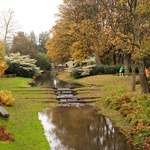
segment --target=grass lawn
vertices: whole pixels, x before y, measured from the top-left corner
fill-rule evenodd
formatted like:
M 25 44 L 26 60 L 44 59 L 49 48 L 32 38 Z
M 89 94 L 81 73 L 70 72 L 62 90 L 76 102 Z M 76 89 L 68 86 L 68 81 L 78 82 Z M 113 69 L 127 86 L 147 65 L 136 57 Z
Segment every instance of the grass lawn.
M 49 89 L 33 87 L 29 87 L 26 83 L 31 82 L 31 79 L 27 78 L 16 77 L 14 78 L 0 78 L 0 91 L 3 90 L 7 90 L 12 91 L 12 93 L 15 99 L 15 103 L 13 107 L 5 107 L 5 108 L 10 114 L 9 120 L 8 121 L 1 119 L 0 120 L 0 126 L 6 126 L 7 131 L 11 133 L 13 136 L 15 140 L 14 142 L 0 142 L 0 149 L 5 150 L 45 150 L 50 149 L 49 145 L 44 134 L 44 130 L 42 126 L 42 125 L 38 119 L 38 112 L 43 110 L 48 107 L 53 107 L 57 105 L 57 102 L 52 103 L 50 102 L 50 98 L 55 96 L 51 94 Z

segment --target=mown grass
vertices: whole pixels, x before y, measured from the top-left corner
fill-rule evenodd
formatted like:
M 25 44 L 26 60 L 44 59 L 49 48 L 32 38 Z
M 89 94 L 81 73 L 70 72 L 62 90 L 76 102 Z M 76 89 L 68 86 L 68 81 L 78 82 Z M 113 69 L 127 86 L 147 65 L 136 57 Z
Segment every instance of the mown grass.
M 131 90 L 132 78 L 131 76 L 126 76 L 122 77 L 115 75 L 104 75 L 90 76 L 78 79 L 76 79 L 72 78 L 68 72 L 64 71 L 60 72 L 59 71 L 58 77 L 59 79 L 64 80 L 70 82 L 74 82 L 85 85 L 81 88 L 77 88 L 78 92 L 78 97 L 85 97 L 89 96 L 90 97 L 95 96 L 100 97 L 94 104 L 98 107 L 100 108 L 100 113 L 110 118 L 114 125 L 115 126 L 119 127 L 120 131 L 126 135 L 130 141 L 131 141 L 138 146 L 140 150 L 145 150 L 146 142 L 146 141 L 149 137 L 150 119 L 148 115 L 149 110 L 148 107 L 150 105 L 145 103 L 149 102 L 150 96 L 143 96 L 141 95 L 140 84 L 136 85 L 136 91 L 132 92 Z M 145 109 L 147 112 L 147 116 L 144 111 Z M 140 144 L 141 147 L 139 147 L 139 144 Z M 137 75 L 137 79 L 138 81 L 138 77 Z M 119 105 L 118 109 L 117 105 Z
M 11 150 L 29 150 L 27 149 L 34 150 L 43 150 L 50 149 L 49 144 L 44 134 L 44 130 L 39 119 L 38 118 L 38 112 L 43 111 L 45 108 L 50 107 L 54 107 L 58 104 L 56 103 L 52 103 L 50 102 L 50 98 L 55 96 L 51 94 L 49 90 L 44 88 L 30 87 L 26 84 L 32 80 L 28 78 L 24 78 L 16 77 L 14 78 L 0 78 L 0 90 L 7 90 L 12 91 L 12 93 L 15 99 L 15 103 L 14 106 L 10 107 L 5 107 L 6 109 L 10 114 L 9 120 L 8 121 L 1 119 L 0 120 L 0 126 L 4 125 L 7 129 L 13 136 L 15 140 L 14 142 L 0 142 L 0 149 Z

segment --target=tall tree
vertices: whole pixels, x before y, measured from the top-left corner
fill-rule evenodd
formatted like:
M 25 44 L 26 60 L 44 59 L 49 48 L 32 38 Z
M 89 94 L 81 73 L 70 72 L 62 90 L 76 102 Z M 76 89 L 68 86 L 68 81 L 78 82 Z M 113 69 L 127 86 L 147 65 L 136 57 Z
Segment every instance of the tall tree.
M 30 40 L 24 33 L 25 32 L 18 32 L 16 36 L 14 36 L 12 45 L 11 50 L 10 52 L 13 53 L 19 52 L 21 55 L 26 55 L 30 54 L 31 58 L 35 58 L 37 54 L 37 52 L 34 45 Z
M 30 40 L 34 45 L 37 50 L 38 39 L 34 32 L 35 31 L 31 31 L 28 37 L 29 37 Z
M 69 60 L 70 56 L 69 45 L 70 47 L 70 40 L 71 42 L 70 36 L 63 27 L 63 23 L 60 23 L 53 27 L 53 28 L 51 32 L 52 33 L 53 33 L 53 35 L 46 43 L 45 47 L 47 50 L 47 55 L 49 56 L 51 61 L 56 64 L 63 63 L 64 63 Z M 55 34 L 54 34 L 53 32 L 55 32 Z
M 14 35 L 16 35 L 16 32 L 17 34 L 19 28 L 20 28 L 19 24 L 18 24 L 16 20 L 15 22 L 14 14 L 15 14 L 13 10 L 9 9 L 8 11 L 2 11 L 0 14 L 0 36 L 1 40 L 3 40 L 5 44 L 6 49 L 7 49 L 9 45 L 12 40 Z
M 43 32 L 39 34 L 38 45 L 38 51 L 44 53 L 45 55 L 47 51 L 46 50 L 45 46 L 46 42 L 50 39 L 50 36 L 48 32 Z
M 84 1 L 86 0 L 78 1 L 65 0 L 63 5 L 60 6 L 60 12 L 58 15 L 59 19 L 54 27 L 52 31 L 53 36 L 50 40 L 49 43 L 54 44 L 54 40 L 55 42 L 57 40 L 56 45 L 47 47 L 46 48 L 48 49 L 48 53 L 52 58 L 52 53 L 53 55 L 56 61 L 56 59 L 55 55 L 60 57 L 65 55 L 57 55 L 59 51 L 59 54 L 65 52 L 64 54 L 68 54 L 68 56 L 61 60 L 68 60 L 66 59 L 69 55 L 75 59 L 82 60 L 87 58 L 92 55 L 92 46 L 93 42 L 92 42 L 91 38 L 93 35 L 93 31 L 92 29 L 94 25 L 93 22 L 95 22 L 94 19 L 95 17 L 96 19 L 95 10 L 93 3 L 87 2 Z M 60 41 L 61 43 L 61 48 L 59 45 Z M 49 50 L 54 52 L 53 53 L 49 52 Z M 55 46 L 56 46 L 57 44 L 57 51 Z

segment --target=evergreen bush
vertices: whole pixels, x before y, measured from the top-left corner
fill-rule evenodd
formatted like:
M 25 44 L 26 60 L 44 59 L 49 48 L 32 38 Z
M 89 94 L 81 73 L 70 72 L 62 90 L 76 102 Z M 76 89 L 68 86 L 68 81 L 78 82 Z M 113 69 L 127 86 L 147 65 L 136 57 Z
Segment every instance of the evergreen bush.
M 47 56 L 46 54 L 42 53 L 38 53 L 38 54 L 36 58 L 37 62 L 36 63 L 37 66 L 41 68 L 39 69 L 45 70 L 43 71 L 47 71 L 51 70 L 51 64 L 50 60 Z
M 90 74 L 93 75 L 108 74 L 115 74 L 119 72 L 119 71 L 120 66 L 118 65 L 108 65 L 96 64 L 94 68 L 93 66 L 93 69 Z
M 79 69 L 73 69 L 73 72 L 72 70 L 71 74 L 75 79 L 80 78 L 83 76 L 81 75 L 83 72 L 83 70 Z

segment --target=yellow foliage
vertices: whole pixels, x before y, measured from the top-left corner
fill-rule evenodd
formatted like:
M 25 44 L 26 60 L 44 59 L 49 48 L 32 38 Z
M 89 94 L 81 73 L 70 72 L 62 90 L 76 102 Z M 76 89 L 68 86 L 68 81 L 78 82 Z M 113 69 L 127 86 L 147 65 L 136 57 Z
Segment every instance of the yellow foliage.
M 5 54 L 5 45 L 3 41 L 0 41 L 0 61 L 4 60 Z
M 147 79 L 150 75 L 150 68 L 146 69 L 145 67 L 145 72 Z
M 2 75 L 7 68 L 7 65 L 5 61 L 4 62 L 5 56 L 5 45 L 3 41 L 0 41 L 0 77 Z
M 4 75 L 4 73 L 8 66 L 7 65 L 5 61 L 1 61 L 0 64 L 0 77 L 3 73 Z
M 0 91 L 0 105 L 5 106 L 10 106 L 14 105 L 14 100 L 13 96 L 10 91 Z

